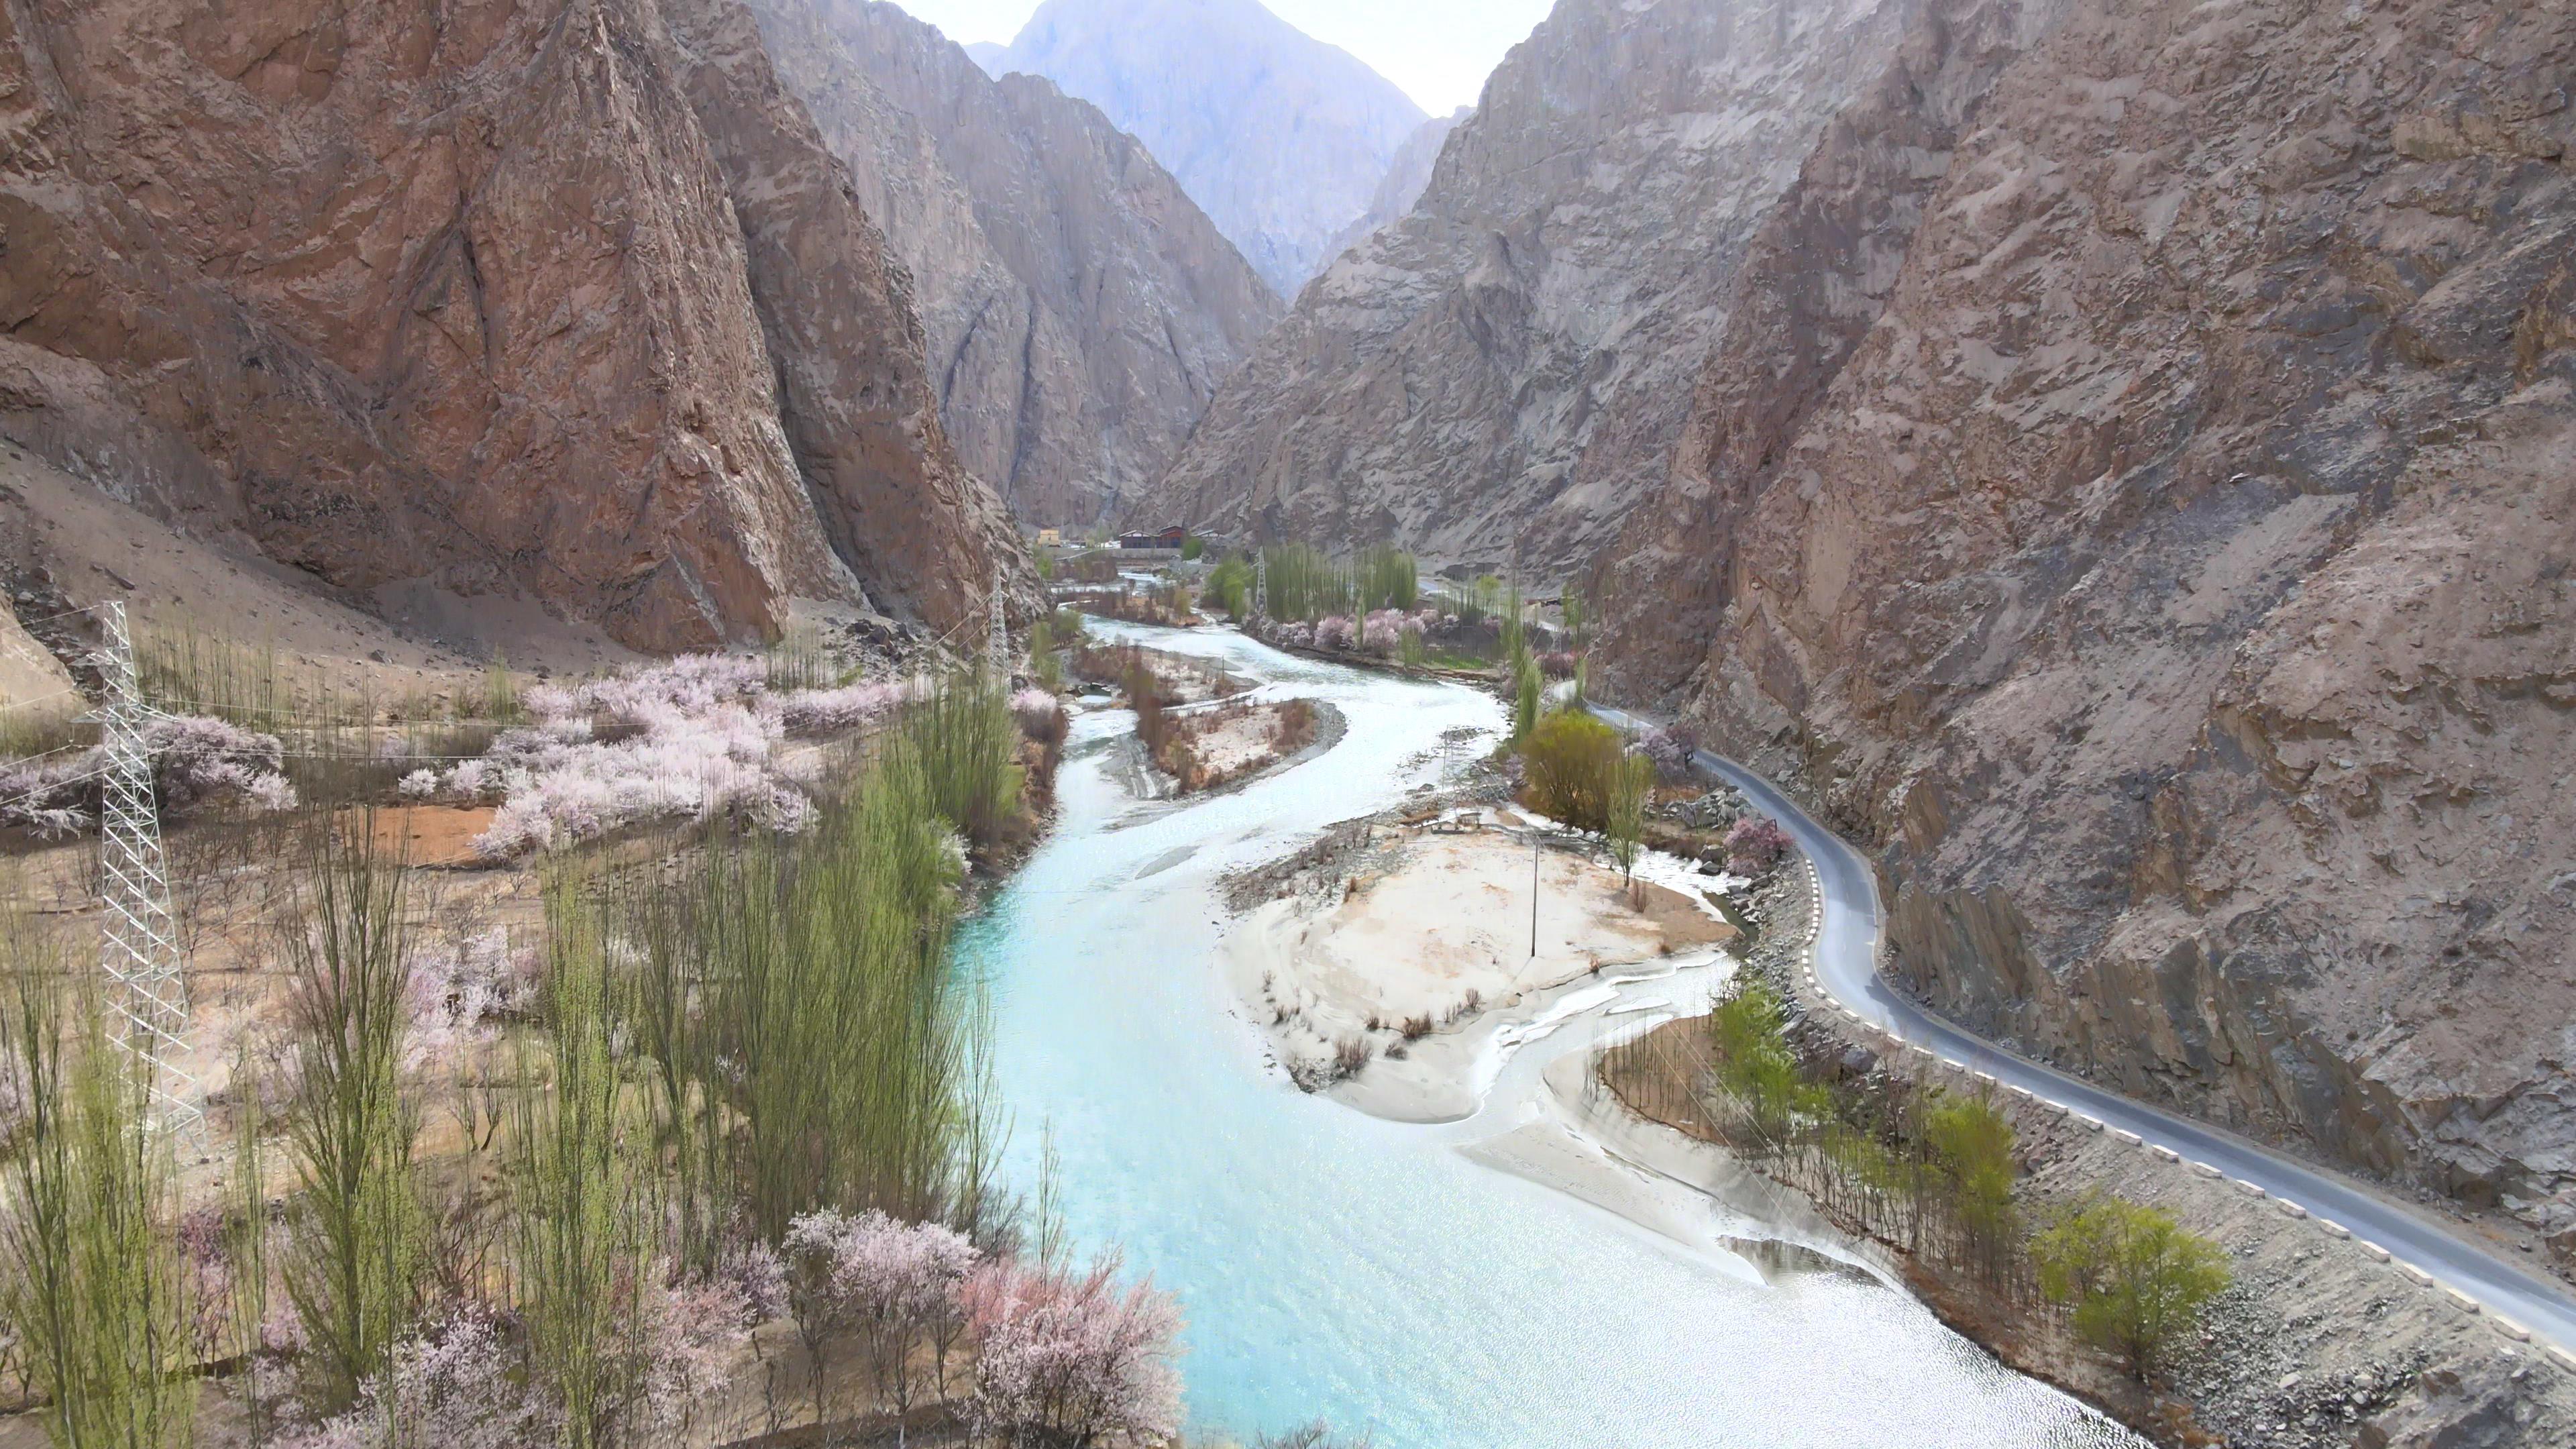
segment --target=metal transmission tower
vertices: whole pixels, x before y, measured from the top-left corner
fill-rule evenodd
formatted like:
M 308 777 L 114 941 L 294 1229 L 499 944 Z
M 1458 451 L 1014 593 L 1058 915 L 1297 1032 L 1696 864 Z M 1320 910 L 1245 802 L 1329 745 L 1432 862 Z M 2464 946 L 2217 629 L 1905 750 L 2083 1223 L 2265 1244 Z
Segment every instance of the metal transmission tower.
M 1252 617 L 1259 618 L 1267 617 L 1268 609 L 1266 582 L 1266 549 L 1255 548 L 1256 581 Z
M 124 607 L 120 601 L 102 609 L 107 645 L 102 662 L 107 699 L 101 718 L 106 770 L 102 783 L 101 892 L 105 909 L 103 965 L 119 989 L 114 1005 L 124 1022 L 121 1045 L 144 1060 L 164 1128 L 184 1131 L 200 1121 L 198 1082 L 179 1065 L 188 1048 L 189 1007 L 155 801 L 153 764 L 145 732 L 153 712 L 143 699 Z
M 990 616 L 988 646 L 989 662 L 994 671 L 1006 678 L 1011 674 L 1008 632 L 1004 601 L 1006 574 L 997 564 L 990 599 Z

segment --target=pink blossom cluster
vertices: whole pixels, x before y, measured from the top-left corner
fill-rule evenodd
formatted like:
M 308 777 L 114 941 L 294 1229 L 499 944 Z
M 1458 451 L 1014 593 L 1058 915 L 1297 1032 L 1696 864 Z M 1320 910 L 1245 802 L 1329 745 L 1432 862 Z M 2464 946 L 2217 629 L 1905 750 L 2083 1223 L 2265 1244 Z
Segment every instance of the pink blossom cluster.
M 521 1358 L 491 1313 L 469 1304 L 424 1336 L 396 1345 L 387 1368 L 365 1382 L 357 1403 L 338 1416 L 278 1436 L 285 1449 L 399 1449 L 430 1445 L 438 1449 L 517 1449 L 554 1438 L 559 1417 L 538 1393 L 531 1392 L 515 1372 Z
M 475 846 L 486 857 L 501 858 L 582 840 L 640 821 L 677 816 L 744 818 L 787 833 L 802 828 L 810 815 L 810 802 L 780 771 L 774 748 L 781 735 L 776 726 L 740 704 L 723 703 L 693 714 L 672 706 L 657 707 L 640 720 L 641 734 L 605 742 L 591 736 L 587 720 L 548 720 L 534 728 L 509 731 L 496 740 L 486 760 L 497 767 L 505 801 Z
M 292 809 L 296 793 L 283 774 L 284 750 L 277 736 L 247 730 L 210 716 L 157 716 L 145 730 L 146 744 L 154 759 L 165 809 L 179 810 L 222 794 L 238 794 L 263 811 Z
M 1668 781 L 1686 780 L 1691 774 L 1691 757 L 1696 748 L 1696 736 L 1685 725 L 1646 730 L 1639 743 L 1640 751 L 1652 762 L 1659 777 Z
M 964 1237 L 937 1224 L 906 1224 L 874 1211 L 853 1215 L 823 1210 L 795 1219 L 780 1248 L 788 1299 L 810 1344 L 847 1332 L 864 1337 L 880 1390 L 901 1410 L 919 1387 L 911 1379 L 926 1347 L 936 1364 L 930 1387 L 943 1383 L 952 1346 L 971 1342 L 975 1356 L 971 1415 L 983 1441 L 1006 1445 L 1169 1442 L 1181 1426 L 1181 1390 L 1174 1362 L 1181 1322 L 1175 1299 L 1144 1282 L 1119 1286 L 1120 1261 L 1112 1254 L 1082 1272 L 982 1258 Z
M 1119 1288 L 1114 1255 L 1081 1273 L 1003 1262 L 990 1263 L 970 1279 L 963 1294 L 971 1333 L 978 1344 L 974 1409 L 980 1428 L 1001 1442 L 1018 1444 L 1157 1443 L 1172 1441 L 1181 1427 L 1181 1388 L 1174 1359 L 1181 1323 L 1176 1299 L 1142 1281 Z
M 1402 627 L 1411 621 L 1407 616 L 1393 610 L 1378 610 L 1368 614 L 1361 624 L 1361 647 L 1369 652 L 1384 655 L 1393 653 L 1398 648 Z
M 925 1345 L 936 1353 L 935 1386 L 944 1385 L 947 1355 L 966 1327 L 960 1296 L 979 1259 L 977 1251 L 963 1235 L 935 1223 L 902 1223 L 875 1209 L 856 1215 L 821 1209 L 795 1218 L 782 1242 L 791 1310 L 810 1350 L 832 1335 L 852 1331 L 863 1340 L 878 1388 L 901 1415 L 911 1407 L 917 1387 L 912 1368 Z
M 1537 661 L 1543 676 L 1553 679 L 1564 679 L 1573 677 L 1577 668 L 1577 658 L 1571 651 L 1549 651 L 1539 654 Z
M 409 987 L 415 1053 L 440 1056 L 456 1047 L 491 1040 L 496 1019 L 526 1014 L 536 1006 L 543 966 L 533 945 L 514 948 L 506 928 L 496 926 L 423 948 L 411 955 Z
M 1329 650 L 1347 650 L 1353 647 L 1357 636 L 1352 622 L 1347 616 L 1333 615 L 1318 621 L 1314 627 L 1313 643 L 1315 648 Z
M 655 664 L 630 668 L 608 677 L 569 686 L 539 686 L 527 692 L 526 707 L 540 719 L 564 719 L 579 716 L 604 716 L 642 721 L 659 711 L 701 716 L 724 704 L 745 704 L 767 692 L 767 669 L 762 660 L 744 655 L 699 654 L 680 656 Z
M 727 1384 L 738 1352 L 762 1317 L 737 1283 L 722 1275 L 674 1283 L 657 1273 L 639 1295 L 636 1322 L 626 1330 L 627 1350 L 637 1355 L 639 1400 L 618 1407 L 618 1415 L 632 1431 L 653 1430 L 665 1434 L 686 1428 L 700 1408 L 718 1401 Z M 644 1433 L 630 1431 L 629 1440 L 648 1440 Z
M 277 736 L 254 732 L 212 717 L 160 715 L 145 727 L 145 747 L 154 762 L 156 788 L 163 809 L 174 814 L 223 797 L 237 797 L 256 811 L 271 812 L 293 809 L 297 792 L 283 773 L 284 749 Z M 71 834 L 87 827 L 97 814 L 98 776 L 108 765 L 104 747 L 94 747 L 0 767 L 0 821 L 29 826 L 50 837 Z
M 0 766 L 0 822 L 28 827 L 49 838 L 68 836 L 85 828 L 94 819 L 97 790 L 95 777 L 104 764 L 104 752 L 93 748 Z
M 1063 726 L 1064 709 L 1061 702 L 1050 690 L 1027 688 L 1013 692 L 1009 699 L 1009 707 L 1024 734 L 1030 738 L 1044 740 L 1058 737 Z
M 352 1408 L 322 1422 L 286 1428 L 275 1441 L 285 1449 L 520 1449 L 557 1440 L 563 1409 L 529 1363 L 525 1341 L 488 1308 L 469 1302 L 423 1335 L 396 1345 L 385 1370 L 368 1378 Z M 698 1409 L 719 1397 L 755 1319 L 735 1286 L 718 1277 L 674 1282 L 657 1264 L 615 1296 L 632 1310 L 614 1310 L 609 1349 L 618 1364 L 607 1380 L 633 1387 L 600 1407 L 613 1442 L 649 1442 L 664 1437 L 687 1438 L 686 1429 Z
M 783 1257 L 791 1266 L 791 1292 L 811 1294 L 852 1318 L 924 1316 L 943 1310 L 977 1262 L 978 1252 L 963 1235 L 935 1223 L 903 1223 L 876 1209 L 853 1215 L 823 1208 L 794 1218 L 782 1242 Z
M 662 818 L 730 816 L 789 834 L 804 828 L 813 814 L 804 769 L 778 749 L 785 738 L 860 729 L 888 717 L 920 692 L 915 683 L 872 683 L 773 695 L 761 660 L 698 654 L 629 670 L 602 680 L 532 689 L 525 701 L 536 722 L 500 735 L 485 756 L 442 771 L 416 770 L 400 783 L 406 798 L 502 803 L 475 848 L 488 858 L 504 858 L 591 838 L 639 821 Z
M 1755 815 L 1740 819 L 1725 838 L 1729 870 L 1739 875 L 1760 876 L 1774 868 L 1793 846 L 1793 840 L 1778 822 L 1768 817 Z
M 774 720 L 790 735 L 827 735 L 864 728 L 886 718 L 925 691 L 920 681 L 867 683 L 765 696 L 758 703 L 763 717 Z
M 1316 627 L 1308 623 L 1292 621 L 1278 625 L 1274 633 L 1273 642 L 1281 648 L 1310 648 L 1316 645 Z
M 754 1325 L 781 1317 L 789 1308 L 790 1293 L 785 1262 L 774 1249 L 763 1243 L 755 1243 L 726 1255 L 716 1274 L 742 1306 L 745 1319 Z

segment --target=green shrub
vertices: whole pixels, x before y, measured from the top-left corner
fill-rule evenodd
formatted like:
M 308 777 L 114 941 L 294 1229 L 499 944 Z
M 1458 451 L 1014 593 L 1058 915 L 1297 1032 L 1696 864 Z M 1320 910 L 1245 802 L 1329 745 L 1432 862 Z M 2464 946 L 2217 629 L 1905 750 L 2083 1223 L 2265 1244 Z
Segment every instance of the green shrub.
M 188 1443 L 196 1388 L 183 1272 L 161 1224 L 175 1210 L 174 1173 L 166 1137 L 148 1128 L 149 1084 L 132 1057 L 112 1044 L 94 989 L 85 992 L 67 1021 L 57 955 L 27 922 L 0 921 L 15 989 L 7 1032 L 16 1121 L 4 1170 L 6 1218 L 0 1218 L 0 1311 L 16 1337 L 11 1357 L 38 1404 L 45 1433 L 60 1448 L 176 1449 Z
M 723 1168 L 724 1181 L 708 1184 L 716 1221 L 739 1189 L 758 1235 L 773 1242 L 797 1215 L 825 1206 L 852 1212 L 873 1207 L 912 1220 L 943 1216 L 980 1197 L 984 1172 L 970 1077 L 978 1022 L 965 984 L 947 961 L 960 872 L 919 757 L 908 734 L 891 741 L 848 800 L 830 803 L 802 835 L 720 837 L 694 859 L 677 891 L 652 881 L 631 882 L 612 899 L 610 940 L 631 933 L 647 942 L 637 994 L 638 1040 L 652 1059 L 669 1129 Z
M 507 1163 L 518 1305 L 527 1337 L 531 1374 L 562 1412 L 560 1443 L 567 1449 L 588 1449 L 611 1440 L 617 1408 L 635 1397 L 637 1363 L 619 1350 L 618 1329 L 634 1322 L 649 1260 L 647 1185 L 621 1109 L 621 1068 L 613 1053 L 607 953 L 596 908 L 578 878 L 559 871 L 546 882 L 549 951 L 542 994 L 551 1050 L 523 1052 Z
M 2170 1346 L 2190 1336 L 2207 1304 L 2227 1289 L 2231 1280 L 2222 1252 L 2215 1244 L 2185 1230 L 2161 1210 L 2113 1198 L 2091 1196 L 2062 1213 L 2030 1245 L 2045 1296 L 2072 1309 L 2075 1328 L 2089 1343 L 2120 1355 L 2143 1382 L 2165 1360 Z
M 1828 1115 L 1832 1105 L 1827 1093 L 1804 1080 L 1785 1038 L 1783 1010 L 1778 997 L 1758 977 L 1744 976 L 1728 995 L 1714 1003 L 1708 1024 L 1715 1079 L 1720 1092 L 1735 1105 L 1759 1146 L 1775 1149 L 1787 1143 L 1807 1120 Z
M 1616 767 L 1607 808 L 1607 829 L 1614 857 L 1633 886 L 1635 865 L 1642 850 L 1642 834 L 1645 821 L 1645 808 L 1654 780 L 1654 763 L 1642 755 L 1625 755 Z
M 1561 710 L 1539 719 L 1522 745 L 1530 804 L 1540 812 L 1577 829 L 1600 832 L 1608 827 L 1611 799 L 1625 750 L 1615 729 L 1587 714 Z
M 1270 545 L 1263 554 L 1268 580 L 1270 616 L 1281 620 L 1307 621 L 1353 613 L 1357 590 L 1350 571 L 1335 565 L 1322 551 L 1307 544 Z
M 1204 541 L 1195 535 L 1184 536 L 1180 552 L 1183 561 L 1194 561 L 1200 558 L 1204 551 Z
M 1362 613 L 1383 609 L 1411 611 L 1419 599 L 1417 563 L 1412 554 L 1391 545 L 1380 545 L 1361 552 L 1354 569 L 1357 597 L 1352 612 Z
M 1032 625 L 1029 647 L 1029 671 L 1032 681 L 1049 692 L 1061 690 L 1064 680 L 1063 660 L 1058 650 L 1051 619 L 1042 618 Z
M 1941 1094 L 1925 1115 L 1924 1135 L 1935 1164 L 1945 1178 L 1966 1254 L 1996 1282 L 2005 1277 L 2020 1236 L 2020 1221 L 2012 1196 L 2017 1173 L 2013 1157 L 2017 1135 L 1994 1102 L 1983 1096 Z
M 979 671 L 960 671 L 946 676 L 905 711 L 905 732 L 926 781 L 932 806 L 961 836 L 979 847 L 995 844 L 1018 822 L 1022 777 L 1018 762 L 1021 731 L 1008 705 L 1007 682 Z
M 303 1189 L 298 1223 L 287 1239 L 284 1285 L 306 1330 L 324 1407 L 345 1407 L 412 1325 L 427 1230 L 413 1156 L 421 1116 L 408 1061 L 411 970 L 401 862 L 379 853 L 372 816 L 362 811 L 349 821 L 318 815 L 305 825 L 296 854 L 298 897 L 285 934 L 294 1086 L 286 1114 L 287 1135 Z
M 1250 616 L 1255 578 L 1253 565 L 1246 557 L 1235 555 L 1223 560 L 1212 569 L 1206 581 L 1205 598 L 1238 621 Z
M 513 724 L 520 722 L 521 712 L 517 685 L 505 652 L 496 647 L 486 667 L 482 713 L 484 719 L 501 724 Z M 819 643 L 814 648 L 819 652 Z

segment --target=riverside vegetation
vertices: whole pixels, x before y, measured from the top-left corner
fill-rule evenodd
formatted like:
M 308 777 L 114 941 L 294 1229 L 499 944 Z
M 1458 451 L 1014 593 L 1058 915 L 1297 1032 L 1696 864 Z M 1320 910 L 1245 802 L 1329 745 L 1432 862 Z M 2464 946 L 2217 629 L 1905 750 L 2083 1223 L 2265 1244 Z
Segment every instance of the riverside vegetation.
M 1886 1073 L 1841 1079 L 1810 1071 L 1786 1036 L 1783 1005 L 1767 984 L 1748 975 L 1717 999 L 1707 1016 L 1613 1045 L 1603 1056 L 1601 1078 L 1634 1108 L 1720 1141 L 1774 1179 L 1807 1194 L 1828 1217 L 1852 1232 L 1894 1246 L 1931 1278 L 1967 1284 L 1995 1311 L 2058 1316 L 2084 1344 L 2112 1356 L 2142 1385 L 2152 1381 L 2194 1337 L 2204 1309 L 2231 1283 L 2222 1251 L 2158 1209 L 2098 1195 L 2035 1210 L 2018 1195 L 2015 1131 L 1990 1097 L 1914 1087 Z
M 7 1139 L 0 1166 L 0 1366 L 53 1443 L 92 1446 L 695 1445 L 778 1432 L 1014 1446 L 1178 1443 L 1177 1305 L 1121 1270 L 1116 1252 L 1077 1261 L 1047 1203 L 1004 1194 L 993 1173 L 1011 1126 L 994 1101 L 981 992 L 948 958 L 971 864 L 1022 840 L 1063 730 L 1061 708 L 971 671 L 883 686 L 827 683 L 805 660 L 678 660 L 579 686 L 524 691 L 498 668 L 479 702 L 494 735 L 557 726 L 564 749 L 599 751 L 553 767 L 622 799 L 680 735 L 721 723 L 754 755 L 733 763 L 801 804 L 746 811 L 711 787 L 689 811 L 639 807 L 483 863 L 533 875 L 543 907 L 538 942 L 449 949 L 431 928 L 438 885 L 403 856 L 378 816 L 457 788 L 413 757 L 351 773 L 327 797 L 281 801 L 249 847 L 211 867 L 173 830 L 184 909 L 240 904 L 200 890 L 192 871 L 265 873 L 257 967 L 278 985 L 266 1019 L 222 1028 L 229 1069 L 205 1100 L 207 1170 L 187 1172 L 92 976 L 66 939 L 23 910 L 5 922 Z M 234 700 L 307 745 L 328 727 L 379 742 L 384 724 L 252 696 Z M 841 775 L 799 768 L 758 742 L 864 725 Z M 546 767 L 514 764 L 489 785 L 506 800 L 545 796 Z
M 1526 632 L 1524 603 L 1518 589 L 1491 575 L 1455 581 L 1423 581 L 1415 555 L 1392 545 L 1376 545 L 1339 560 L 1311 544 L 1288 542 L 1265 546 L 1253 553 L 1234 553 L 1210 568 L 1200 598 L 1270 644 L 1388 660 L 1412 669 L 1441 668 L 1483 672 L 1512 664 Z M 1532 670 L 1548 669 L 1569 678 L 1589 628 L 1589 614 L 1579 596 L 1569 592 L 1559 605 L 1565 628 L 1549 627 L 1550 641 L 1574 646 L 1532 654 Z M 1255 595 L 1259 579 L 1267 581 L 1266 603 Z

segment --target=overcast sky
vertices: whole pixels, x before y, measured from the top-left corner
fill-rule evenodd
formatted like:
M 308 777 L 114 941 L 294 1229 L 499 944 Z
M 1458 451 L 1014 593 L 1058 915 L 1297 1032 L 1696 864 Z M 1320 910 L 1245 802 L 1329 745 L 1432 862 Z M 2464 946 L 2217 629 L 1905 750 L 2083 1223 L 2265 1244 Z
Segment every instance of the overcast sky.
M 1408 93 L 1428 113 L 1438 115 L 1475 102 L 1488 73 L 1547 13 L 1553 0 L 1263 0 L 1270 10 L 1310 35 L 1347 50 Z M 1036 8 L 1039 0 L 898 0 L 905 10 L 940 27 L 952 40 L 1009 42 Z

